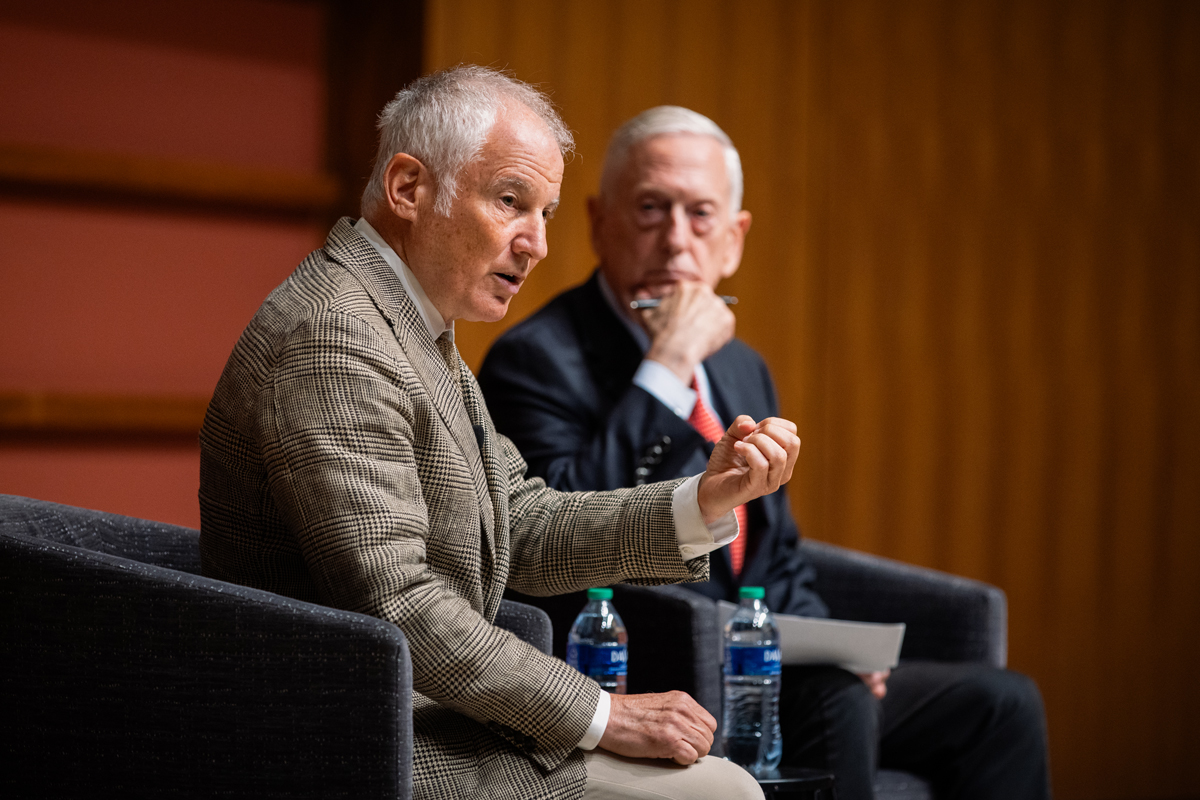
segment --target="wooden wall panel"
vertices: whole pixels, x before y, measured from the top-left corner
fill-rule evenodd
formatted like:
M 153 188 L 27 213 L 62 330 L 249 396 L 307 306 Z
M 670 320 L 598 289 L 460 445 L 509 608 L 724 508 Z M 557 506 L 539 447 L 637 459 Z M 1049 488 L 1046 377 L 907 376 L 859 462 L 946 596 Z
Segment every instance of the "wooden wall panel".
M 198 422 L 234 342 L 267 293 L 325 238 L 314 220 L 336 189 L 322 169 L 325 87 L 322 55 L 326 13 L 320 0 L 209 0 L 174 5 L 145 0 L 55 0 L 45 3 L 0 3 L 0 241 L 0 420 L 0 491 L 197 527 Z
M 1055 794 L 1062 798 L 1200 798 L 1193 765 L 1200 690 L 1190 675 L 1200 650 L 1200 304 L 1200 4 L 1182 2 L 851 0 L 840 2 L 642 0 L 607 4 L 430 0 L 425 67 L 434 69 L 465 61 L 503 66 L 551 91 L 578 136 L 579 154 L 567 169 L 562 209 L 551 227 L 551 253 L 501 324 L 462 326 L 460 339 L 467 362 L 476 367 L 494 336 L 563 289 L 584 279 L 592 266 L 582 199 L 595 188 L 608 134 L 624 119 L 656 103 L 686 104 L 716 119 L 740 146 L 746 170 L 746 205 L 755 215 L 742 269 L 723 288 L 739 297 L 739 335 L 764 353 L 778 380 L 783 410 L 802 427 L 802 463 L 791 488 L 793 506 L 808 535 L 994 582 L 1009 592 L 1011 665 L 1037 678 L 1049 709 Z

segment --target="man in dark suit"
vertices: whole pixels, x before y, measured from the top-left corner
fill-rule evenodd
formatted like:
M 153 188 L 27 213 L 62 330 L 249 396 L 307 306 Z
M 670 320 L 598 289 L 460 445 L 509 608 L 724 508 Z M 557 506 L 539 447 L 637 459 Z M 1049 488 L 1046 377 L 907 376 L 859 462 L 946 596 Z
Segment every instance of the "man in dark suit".
M 201 554 L 204 574 L 378 617 L 398 625 L 408 638 L 413 674 L 414 794 L 417 798 L 578 798 L 582 797 L 761 798 L 763 793 L 745 771 L 707 754 L 717 723 L 686 694 L 608 695 L 594 681 L 493 625 L 505 586 L 542 595 L 623 581 L 659 583 L 704 579 L 709 555 L 738 534 L 734 508 L 786 482 L 800 447 L 791 422 L 735 420 L 700 475 L 685 480 L 579 496 L 556 491 L 529 477 L 517 448 L 495 430 L 474 378 L 463 365 L 453 342 L 454 320 L 499 320 L 536 263 L 547 254 L 546 223 L 556 205 L 571 135 L 542 94 L 497 72 L 469 66 L 419 79 L 383 110 L 377 166 L 363 201 L 363 219 L 338 221 L 322 249 L 315 251 L 268 297 L 238 342 L 217 386 L 201 434 Z
M 588 282 L 562 294 L 496 341 L 478 377 L 498 428 L 515 442 L 534 472 L 559 489 L 612 489 L 689 474 L 701 467 L 724 423 L 743 413 L 758 418 L 776 414 L 776 397 L 768 370 L 759 355 L 734 337 L 734 315 L 714 288 L 737 270 L 752 217 L 741 208 L 742 178 L 738 153 L 724 132 L 707 118 L 683 108 L 662 106 L 639 115 L 615 132 L 606 157 L 599 195 L 588 200 L 593 245 L 601 264 Z M 1034 798 L 1048 795 L 1044 718 L 1037 688 L 1023 675 L 978 665 L 906 664 L 894 671 L 857 676 L 835 667 L 787 667 L 783 679 L 784 764 L 832 769 L 841 800 L 873 797 L 872 780 L 877 763 L 927 775 L 943 796 L 967 798 Z M 798 531 L 783 490 L 746 504 L 737 514 L 747 535 L 712 558 L 711 581 L 687 586 L 712 598 L 735 600 L 739 585 L 761 585 L 772 611 L 827 617 L 827 608 L 813 589 L 814 571 L 798 551 Z M 650 298 L 657 306 L 635 311 L 630 305 Z

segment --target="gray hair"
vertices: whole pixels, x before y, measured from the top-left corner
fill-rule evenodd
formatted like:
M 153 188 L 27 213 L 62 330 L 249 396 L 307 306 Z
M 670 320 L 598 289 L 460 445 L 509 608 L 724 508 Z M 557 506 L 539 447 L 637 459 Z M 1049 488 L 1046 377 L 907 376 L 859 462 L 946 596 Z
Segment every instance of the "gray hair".
M 688 134 L 712 137 L 722 146 L 730 190 L 730 214 L 740 211 L 743 197 L 743 175 L 739 154 L 728 135 L 711 119 L 687 108 L 666 105 L 648 109 L 625 123 L 613 133 L 606 153 L 600 185 L 601 196 L 609 196 L 632 148 L 643 141 L 661 135 Z
M 362 197 L 362 211 L 374 211 L 385 200 L 384 171 L 396 153 L 406 153 L 417 159 L 430 171 L 437 184 L 434 210 L 448 216 L 457 192 L 457 179 L 463 168 L 477 157 L 495 123 L 499 111 L 506 101 L 517 101 L 529 108 L 547 125 L 565 159 L 574 149 L 573 136 L 546 95 L 532 86 L 498 71 L 474 65 L 461 66 L 419 78 L 400 91 L 381 111 L 377 125 L 380 139 L 372 175 Z

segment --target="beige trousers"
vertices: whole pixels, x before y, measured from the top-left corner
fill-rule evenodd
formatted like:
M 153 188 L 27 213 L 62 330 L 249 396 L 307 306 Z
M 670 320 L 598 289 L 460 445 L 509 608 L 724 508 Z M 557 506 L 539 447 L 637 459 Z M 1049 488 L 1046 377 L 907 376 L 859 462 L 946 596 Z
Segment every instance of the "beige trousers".
M 717 757 L 707 756 L 686 767 L 667 760 L 625 758 L 597 748 L 584 754 L 589 775 L 583 800 L 763 800 L 764 795 L 756 780 L 743 768 Z

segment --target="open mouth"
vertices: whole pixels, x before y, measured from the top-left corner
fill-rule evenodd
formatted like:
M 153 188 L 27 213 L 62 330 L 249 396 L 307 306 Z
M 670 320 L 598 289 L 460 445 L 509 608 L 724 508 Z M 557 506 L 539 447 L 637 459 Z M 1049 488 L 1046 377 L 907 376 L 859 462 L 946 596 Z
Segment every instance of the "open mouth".
M 516 276 L 511 274 L 501 273 L 494 273 L 499 277 L 513 286 L 518 287 L 522 281 Z

